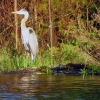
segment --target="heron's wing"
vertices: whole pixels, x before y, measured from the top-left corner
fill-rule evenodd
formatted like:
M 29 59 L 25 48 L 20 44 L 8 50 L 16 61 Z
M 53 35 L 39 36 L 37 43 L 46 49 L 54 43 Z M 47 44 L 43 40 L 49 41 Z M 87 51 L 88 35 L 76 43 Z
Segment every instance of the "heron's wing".
M 34 30 L 31 28 L 29 28 L 29 43 L 31 51 L 34 56 L 36 56 L 36 54 L 38 50 L 38 44 L 37 37 Z

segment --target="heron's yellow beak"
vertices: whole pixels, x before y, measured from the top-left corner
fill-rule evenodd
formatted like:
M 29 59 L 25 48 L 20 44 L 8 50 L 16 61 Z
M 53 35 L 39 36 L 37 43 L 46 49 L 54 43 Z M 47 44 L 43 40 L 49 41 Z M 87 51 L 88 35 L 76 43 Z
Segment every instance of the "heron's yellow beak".
M 10 12 L 15 14 L 17 13 L 15 12 Z

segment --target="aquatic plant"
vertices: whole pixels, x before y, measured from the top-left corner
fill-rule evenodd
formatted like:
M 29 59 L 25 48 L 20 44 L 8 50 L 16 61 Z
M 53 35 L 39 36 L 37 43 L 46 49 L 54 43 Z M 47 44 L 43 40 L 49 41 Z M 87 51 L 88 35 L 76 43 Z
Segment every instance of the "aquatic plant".
M 80 74 L 82 74 L 84 80 L 84 77 L 88 75 L 88 70 L 85 68 L 81 69 L 80 70 Z

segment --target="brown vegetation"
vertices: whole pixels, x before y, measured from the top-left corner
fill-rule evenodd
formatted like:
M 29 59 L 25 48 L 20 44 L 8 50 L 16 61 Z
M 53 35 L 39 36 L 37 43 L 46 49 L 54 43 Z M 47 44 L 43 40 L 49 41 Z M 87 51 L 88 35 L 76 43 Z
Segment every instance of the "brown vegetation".
M 58 0 L 54 0 L 50 3 L 52 3 L 52 13 L 53 33 L 53 45 L 59 47 L 60 45 L 60 43 L 70 43 L 74 45 L 78 45 L 79 47 L 84 49 L 85 46 L 87 50 L 83 50 L 97 59 L 96 60 L 100 61 L 100 44 L 99 46 L 100 40 L 99 42 L 100 35 L 99 28 L 100 30 L 99 23 L 96 21 L 100 19 L 99 18 L 97 15 L 98 15 L 99 11 L 97 11 L 98 6 L 99 8 L 100 1 L 90 0 L 88 2 L 83 0 L 61 0 L 63 1 Z M 48 5 L 48 1 L 46 0 L 18 0 L 17 5 L 18 5 L 17 9 L 19 10 L 23 8 L 27 9 L 29 11 L 30 17 L 29 15 L 29 20 L 27 21 L 27 25 L 32 27 L 35 30 L 38 37 L 39 45 L 40 49 L 42 48 L 47 49 L 47 44 L 51 43 L 50 42 L 49 28 Z M 8 1 L 10 0 L 1 0 L 0 3 L 0 48 L 7 47 L 11 49 L 15 47 L 15 38 L 14 38 L 12 33 L 15 33 L 15 28 L 14 15 L 11 14 L 12 11 L 14 11 L 14 0 Z M 21 42 L 20 35 L 20 22 L 22 18 L 21 16 L 18 16 L 18 41 L 19 39 L 18 45 L 19 47 L 18 48 L 21 53 L 22 50 L 22 46 L 20 42 Z M 95 16 L 91 17 L 94 14 L 95 12 Z M 90 46 L 89 48 L 87 47 Z

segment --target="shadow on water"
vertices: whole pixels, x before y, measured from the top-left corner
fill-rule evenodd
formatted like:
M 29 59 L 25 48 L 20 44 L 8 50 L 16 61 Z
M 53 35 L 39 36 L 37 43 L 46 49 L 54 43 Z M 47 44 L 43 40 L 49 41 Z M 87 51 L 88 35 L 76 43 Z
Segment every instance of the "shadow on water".
M 1 74 L 0 77 L 0 100 L 100 100 L 100 78 L 99 76 L 95 76 L 93 77 L 89 76 L 84 79 L 83 80 L 81 76 L 73 76 L 57 75 L 59 76 L 53 75 L 43 75 L 21 74 Z

